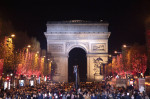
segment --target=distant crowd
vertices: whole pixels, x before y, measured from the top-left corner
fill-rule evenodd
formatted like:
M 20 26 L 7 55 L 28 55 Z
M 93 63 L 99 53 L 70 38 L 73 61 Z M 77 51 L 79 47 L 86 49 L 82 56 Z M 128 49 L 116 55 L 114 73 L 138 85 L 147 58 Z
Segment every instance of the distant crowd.
M 114 86 L 109 85 L 111 84 L 101 83 L 96 83 L 92 82 L 94 83 L 81 83 L 78 89 L 75 89 L 74 83 L 43 83 L 39 85 L 33 86 L 27 86 L 23 87 L 13 88 L 9 90 L 8 89 L 4 90 L 3 88 L 1 89 L 0 90 L 0 99 L 149 99 L 149 95 L 148 95 L 144 92 L 140 93 L 139 90 L 133 88 L 127 87 L 129 88 L 120 87 L 122 88 L 117 88 Z

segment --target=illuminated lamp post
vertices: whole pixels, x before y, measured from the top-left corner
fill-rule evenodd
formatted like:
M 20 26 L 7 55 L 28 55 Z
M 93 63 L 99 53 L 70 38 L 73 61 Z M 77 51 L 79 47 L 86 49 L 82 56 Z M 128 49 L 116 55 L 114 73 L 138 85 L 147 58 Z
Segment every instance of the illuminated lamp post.
M 119 52 L 115 50 L 114 52 L 115 56 L 114 54 L 113 58 L 117 59 L 117 56 L 120 56 L 122 53 L 123 52 Z M 118 74 L 117 73 L 117 75 L 118 75 Z
M 31 55 L 30 51 L 31 45 L 28 45 L 27 48 L 27 52 L 28 50 L 27 54 L 30 55 Z M 33 66 L 32 68 L 32 72 L 31 76 L 33 76 Z M 27 59 L 27 61 L 28 61 L 28 60 Z
M 125 44 L 124 45 L 123 43 L 122 48 L 128 48 L 132 46 L 129 46 Z
M 129 46 L 125 44 L 123 44 L 122 47 L 122 54 L 123 64 L 125 68 L 127 64 L 127 55 L 128 51 L 131 46 Z M 127 79 L 128 73 L 125 72 L 126 77 Z M 129 70 L 130 72 L 130 68 L 129 66 Z
M 9 71 L 8 73 L 6 69 L 7 79 L 6 77 L 7 81 L 8 82 L 4 82 L 4 87 L 6 87 L 5 84 L 9 85 L 7 86 L 9 90 L 10 88 L 10 83 L 14 84 L 13 83 L 13 79 L 14 77 L 12 72 L 16 71 L 14 70 L 15 66 L 15 64 L 14 57 L 15 59 L 14 54 L 14 49 L 12 37 L 13 39 L 15 36 L 15 34 L 11 34 L 11 35 L 5 37 L 5 56 L 6 64 L 5 62 L 6 65 L 4 66 L 10 66 L 10 64 L 11 64 L 13 68 L 11 70 L 10 68 L 8 69 Z M 10 77 L 7 76 L 10 75 Z M 10 73 L 11 71 L 11 75 Z
M 11 34 L 11 36 L 9 37 L 14 38 L 15 36 L 15 34 Z M 14 73 L 15 66 L 15 62 L 14 61 L 13 73 Z M 11 72 L 12 75 L 10 76 L 13 76 L 13 74 Z M 14 51 L 13 54 L 15 54 Z M 15 59 L 15 56 L 14 57 Z
M 29 48 L 31 48 L 31 45 L 26 46 Z
M 109 73 L 109 76 L 112 76 L 112 55 L 108 55 L 108 65 L 111 64 L 111 72 Z M 107 72 L 108 72 L 108 68 L 107 68 Z M 107 66 L 108 67 L 108 66 Z M 108 76 L 108 75 L 107 76 Z
M 14 38 L 15 36 L 15 34 L 11 34 L 11 37 Z
M 28 67 L 29 63 L 28 65 L 29 61 L 28 63 L 29 59 L 28 61 L 28 55 L 29 57 L 31 45 L 27 45 L 25 48 L 26 50 L 26 54 L 25 63 Z M 32 75 L 28 74 L 27 75 L 27 79 L 30 79 L 30 76 Z M 27 74 L 27 69 L 26 72 Z
M 45 55 L 43 56 L 42 57 L 43 62 L 42 60 L 43 64 L 42 62 L 43 69 L 43 73 L 44 77 L 43 75 L 44 78 L 45 83 L 47 80 L 48 68 L 47 66 L 49 66 L 45 63 L 47 62 L 46 58 L 47 58 Z
M 15 78 L 16 65 L 16 59 L 15 54 L 16 54 L 14 50 L 13 51 L 14 57 L 14 61 L 13 70 L 11 74 L 10 75 L 11 79 L 10 77 L 11 83 L 13 84 L 13 88 L 15 86 L 15 82 L 14 78 L 15 80 L 14 76 Z M 15 34 L 11 34 L 10 37 L 11 38 L 15 38 Z M 12 42 L 13 42 L 13 41 L 12 40 Z
M 10 51 L 8 52 L 11 54 L 12 53 L 13 55 L 12 59 L 13 57 L 14 59 L 14 60 L 10 60 L 14 63 L 11 64 L 13 64 L 13 68 L 12 69 L 10 74 L 9 72 L 10 77 L 9 82 L 10 80 L 9 85 L 10 83 L 13 84 L 14 78 L 14 74 L 13 76 L 15 69 L 15 57 L 14 48 L 13 43 L 13 39 L 15 36 L 15 34 L 11 34 L 10 36 L 6 37 L 7 39 L 7 47 L 10 47 L 8 48 L 12 50 L 8 50 Z M 13 51 L 11 52 L 10 52 L 11 51 Z
M 123 52 L 114 51 L 115 54 L 121 54 Z
M 51 80 L 51 76 L 52 64 L 53 61 L 52 60 L 48 58 L 47 60 L 48 60 L 47 64 L 48 72 L 47 74 L 49 75 L 48 78 L 49 76 L 49 80 Z
M 29 71 L 28 68 L 29 67 L 26 67 L 24 71 L 26 72 L 24 74 L 20 74 L 22 75 L 20 76 L 22 81 L 26 81 L 22 83 L 26 85 L 30 85 L 31 83 L 34 84 L 32 83 L 33 79 L 34 76 L 32 75 L 33 71 L 33 68 L 31 67 L 32 71 L 29 72 L 27 71 Z M 29 64 L 31 63 L 30 59 L 31 61 L 30 56 L 31 54 L 30 50 L 32 46 L 29 44 L 25 47 L 26 52 L 25 57 L 25 65 L 28 66 L 32 66 Z M 23 77 L 23 75 L 24 75 L 24 76 Z
M 45 68 L 45 63 L 46 59 L 45 61 L 45 56 L 41 56 L 41 74 L 42 76 L 43 74 L 42 79 L 44 79 L 44 76 L 46 75 L 45 71 L 46 73 L 47 68 Z
M 125 48 L 128 46 L 124 44 L 122 47 Z

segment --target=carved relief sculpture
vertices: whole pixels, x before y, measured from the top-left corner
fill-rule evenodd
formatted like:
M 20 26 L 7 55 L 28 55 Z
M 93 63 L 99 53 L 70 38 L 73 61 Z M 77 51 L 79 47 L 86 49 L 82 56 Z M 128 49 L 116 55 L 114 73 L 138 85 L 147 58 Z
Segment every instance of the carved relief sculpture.
M 97 74 L 101 75 L 101 66 L 103 66 L 102 63 L 103 61 L 100 57 L 96 59 L 93 59 L 94 63 L 94 71 L 95 73 L 93 74 Z

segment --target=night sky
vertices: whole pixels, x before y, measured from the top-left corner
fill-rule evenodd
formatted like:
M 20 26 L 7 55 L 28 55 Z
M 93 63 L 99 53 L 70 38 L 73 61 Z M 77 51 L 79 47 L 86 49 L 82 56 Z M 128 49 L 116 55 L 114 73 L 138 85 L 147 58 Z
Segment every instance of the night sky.
M 15 1 L 7 2 L 4 0 L 2 0 L 6 2 L 0 2 L 0 14 L 3 18 L 11 20 L 15 29 L 23 31 L 27 31 L 27 32 L 30 37 L 34 36 L 35 37 L 40 41 L 42 49 L 46 49 L 46 38 L 44 37 L 44 33 L 46 30 L 46 25 L 47 21 L 51 21 L 53 20 L 57 21 L 70 20 L 81 20 L 98 21 L 103 20 L 109 23 L 109 30 L 111 33 L 111 35 L 109 39 L 109 53 L 113 52 L 115 50 L 120 50 L 122 44 L 125 44 L 130 45 L 134 43 L 145 44 L 145 29 L 144 22 L 148 15 L 150 15 L 150 0 L 103 0 L 105 1 L 100 0 L 96 1 L 97 0 L 86 1 L 82 0 L 74 2 L 70 0 L 70 2 L 65 2 L 67 3 L 57 1 L 58 2 L 53 3 L 45 0 L 38 0 L 34 1 L 30 0 L 30 2 L 26 0 L 24 1 L 21 0 L 17 2 Z

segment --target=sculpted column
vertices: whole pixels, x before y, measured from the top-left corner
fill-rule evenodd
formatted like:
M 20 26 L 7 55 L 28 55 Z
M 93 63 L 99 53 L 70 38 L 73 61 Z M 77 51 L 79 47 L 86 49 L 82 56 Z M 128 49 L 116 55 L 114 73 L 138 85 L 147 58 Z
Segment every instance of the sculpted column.
M 68 56 L 66 56 L 64 57 L 65 63 L 65 67 L 64 65 L 65 70 L 64 73 L 64 77 L 65 81 L 63 82 L 68 82 Z
M 63 55 L 59 56 L 54 56 L 56 61 L 57 66 L 56 70 L 56 74 L 54 75 L 53 80 L 56 82 L 68 82 L 68 56 L 66 55 Z
M 105 60 L 105 59 L 108 60 L 106 59 L 107 55 L 102 55 L 98 54 L 88 53 L 87 56 L 87 81 L 98 81 L 98 82 L 102 80 L 103 80 L 103 75 L 100 75 L 100 69 L 99 67 L 95 67 L 95 65 L 94 60 L 100 57 Z M 97 75 L 98 73 L 99 75 Z
M 90 76 L 90 57 L 87 53 L 87 80 L 88 82 L 91 81 Z

